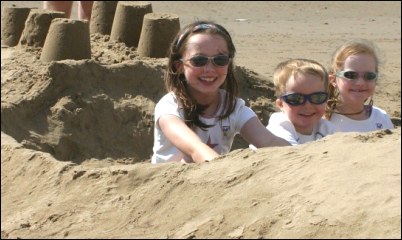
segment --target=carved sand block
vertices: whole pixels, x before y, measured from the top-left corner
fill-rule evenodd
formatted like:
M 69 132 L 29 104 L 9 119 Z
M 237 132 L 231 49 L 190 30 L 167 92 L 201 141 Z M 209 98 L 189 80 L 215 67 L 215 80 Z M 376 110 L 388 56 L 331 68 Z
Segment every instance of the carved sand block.
M 98 33 L 104 35 L 110 35 L 116 10 L 117 5 L 118 1 L 94 1 L 93 5 L 92 10 L 90 25 L 90 33 Z
M 178 15 L 174 14 L 162 13 L 149 13 L 144 16 L 144 19 L 142 29 L 138 46 L 138 52 L 140 57 L 144 57 L 161 58 L 167 57 L 170 45 L 176 35 L 180 29 L 180 24 Z
M 117 5 L 115 16 L 113 22 L 110 39 L 115 40 L 119 42 L 124 42 L 127 46 L 132 47 L 138 47 L 138 44 L 145 14 L 152 13 L 152 7 L 151 3 L 147 2 L 137 1 L 131 1 L 125 2 L 119 1 Z
M 70 59 L 77 60 L 86 59 L 90 59 L 91 57 L 90 37 L 89 32 L 89 25 L 88 21 L 84 20 L 76 20 L 57 18 L 52 20 L 43 48 L 40 59 L 44 62 L 56 61 L 61 60 Z
M 31 8 L 20 7 L 12 6 L 5 6 L 2 8 L 1 19 L 1 34 L 2 44 L 12 47 L 16 46 L 18 43 L 25 26 L 25 22 L 29 14 Z
M 58 18 L 65 18 L 65 12 L 52 11 L 32 9 L 29 14 L 25 23 L 25 27 L 22 33 L 21 37 L 19 41 L 19 46 L 43 47 L 50 25 L 53 19 Z

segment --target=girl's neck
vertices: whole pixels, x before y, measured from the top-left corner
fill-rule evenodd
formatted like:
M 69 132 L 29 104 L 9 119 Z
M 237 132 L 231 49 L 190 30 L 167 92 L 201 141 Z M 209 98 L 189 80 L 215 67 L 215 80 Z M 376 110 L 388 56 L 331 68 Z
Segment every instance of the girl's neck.
M 190 92 L 190 93 L 194 99 L 195 99 L 198 104 L 203 105 L 210 105 L 214 103 L 215 102 L 219 102 L 220 95 L 218 90 L 218 92 L 208 94 L 196 92 Z
M 206 106 L 206 109 L 204 111 L 203 117 L 210 118 L 210 117 L 214 117 L 217 113 L 220 107 L 220 97 L 219 93 L 215 95 L 205 96 L 201 98 L 197 98 L 197 103 L 202 105 Z
M 368 118 L 370 113 L 369 113 L 368 109 L 364 104 L 355 106 L 347 106 L 343 104 L 338 104 L 333 112 L 345 116 L 351 119 L 358 120 L 364 120 Z

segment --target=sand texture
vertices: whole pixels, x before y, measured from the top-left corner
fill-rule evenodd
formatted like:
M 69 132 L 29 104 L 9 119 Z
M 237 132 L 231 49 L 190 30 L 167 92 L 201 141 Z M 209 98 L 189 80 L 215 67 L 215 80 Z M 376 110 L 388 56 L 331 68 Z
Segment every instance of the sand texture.
M 328 66 L 333 52 L 341 43 L 353 38 L 366 38 L 375 42 L 382 51 L 379 81 L 374 98 L 374 104 L 388 112 L 396 129 L 362 133 L 337 133 L 317 141 L 298 146 L 263 148 L 253 152 L 241 138 L 237 138 L 231 152 L 210 163 L 184 165 L 176 163 L 154 165 L 150 163 L 153 141 L 153 117 L 155 104 L 165 94 L 163 79 L 167 58 L 140 57 L 136 48 L 97 33 L 90 34 L 91 59 L 41 62 L 42 46 L 17 45 L 13 47 L 1 46 L 1 238 L 387 238 L 401 238 L 401 19 L 401 2 L 151 2 L 153 12 L 178 15 L 181 28 L 196 19 L 212 20 L 225 26 L 232 35 L 237 50 L 235 74 L 240 84 L 240 95 L 266 125 L 271 113 L 276 112 L 272 73 L 277 63 L 290 58 L 309 58 Z M 23 2 L 2 2 L 0 6 L 42 7 L 42 1 Z M 76 8 L 71 15 L 76 16 Z

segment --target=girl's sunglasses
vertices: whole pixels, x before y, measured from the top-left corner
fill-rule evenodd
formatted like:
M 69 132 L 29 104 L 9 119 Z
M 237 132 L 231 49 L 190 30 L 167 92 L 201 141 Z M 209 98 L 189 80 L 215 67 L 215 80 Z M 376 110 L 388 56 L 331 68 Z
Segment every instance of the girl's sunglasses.
M 348 79 L 349 80 L 357 80 L 361 75 L 365 80 L 369 81 L 373 81 L 377 79 L 378 75 L 376 72 L 369 72 L 359 73 L 355 71 L 350 71 L 340 71 L 336 73 L 336 76 Z
M 193 67 L 201 67 L 206 66 L 210 59 L 214 65 L 219 67 L 223 67 L 227 65 L 228 65 L 229 61 L 230 61 L 230 57 L 225 55 L 217 55 L 212 57 L 208 57 L 203 55 L 197 55 L 190 58 L 189 61 Z M 183 62 L 186 60 L 180 59 Z
M 303 105 L 307 100 L 311 103 L 314 104 L 318 104 L 316 105 L 322 104 L 326 102 L 328 98 L 328 94 L 325 92 L 316 92 L 309 94 L 293 93 L 282 95 L 280 98 L 290 105 L 295 106 Z

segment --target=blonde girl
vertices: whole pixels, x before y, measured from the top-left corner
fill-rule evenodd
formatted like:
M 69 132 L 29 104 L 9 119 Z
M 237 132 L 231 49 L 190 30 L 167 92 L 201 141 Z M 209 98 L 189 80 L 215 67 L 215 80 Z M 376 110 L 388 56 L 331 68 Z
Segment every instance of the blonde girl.
M 334 124 L 336 131 L 349 132 L 353 131 L 358 132 L 364 132 L 387 128 L 390 129 L 394 127 L 389 117 L 385 111 L 373 105 L 373 97 L 379 76 L 379 57 L 378 48 L 371 42 L 364 39 L 359 39 L 346 42 L 340 47 L 335 52 L 332 59 L 332 65 L 329 70 L 329 98 L 326 109 L 325 118 L 329 120 Z

